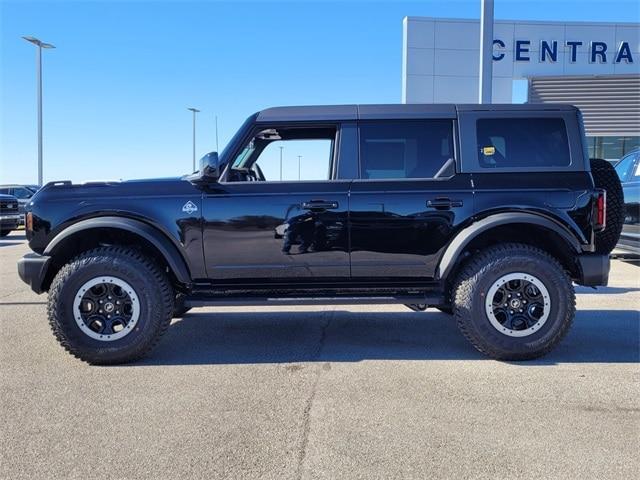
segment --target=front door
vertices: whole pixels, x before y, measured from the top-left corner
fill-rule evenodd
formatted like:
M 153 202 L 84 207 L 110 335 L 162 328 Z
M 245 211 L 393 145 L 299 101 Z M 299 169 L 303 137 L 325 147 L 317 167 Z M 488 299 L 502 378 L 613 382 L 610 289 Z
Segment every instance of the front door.
M 375 277 L 414 280 L 420 279 L 429 280 L 434 277 L 440 255 L 462 222 L 470 217 L 473 211 L 473 196 L 468 175 L 455 174 L 454 129 L 453 119 L 433 119 L 435 120 L 361 122 L 360 127 L 360 179 L 353 182 L 350 197 L 351 245 L 352 279 Z
M 337 126 L 331 125 L 306 126 L 282 126 L 274 125 L 257 128 L 242 150 L 235 155 L 221 181 L 206 190 L 203 203 L 203 221 L 204 251 L 208 277 L 215 281 L 249 281 L 253 279 L 263 282 L 266 278 L 277 282 L 315 281 L 348 278 L 350 274 L 348 244 L 348 197 L 349 181 L 334 180 L 335 163 L 338 156 L 336 144 Z

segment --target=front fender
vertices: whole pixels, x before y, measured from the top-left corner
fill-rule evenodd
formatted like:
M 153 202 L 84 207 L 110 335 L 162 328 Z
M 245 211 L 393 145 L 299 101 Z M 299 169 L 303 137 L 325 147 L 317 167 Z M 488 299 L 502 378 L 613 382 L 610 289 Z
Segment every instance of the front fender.
M 82 220 L 67 227 L 56 235 L 48 244 L 43 252 L 44 256 L 53 256 L 57 247 L 70 236 L 85 230 L 101 228 L 119 229 L 136 234 L 148 241 L 158 249 L 179 281 L 186 284 L 191 282 L 191 276 L 186 259 L 178 247 L 164 234 L 157 229 L 143 222 L 125 217 L 105 216 Z

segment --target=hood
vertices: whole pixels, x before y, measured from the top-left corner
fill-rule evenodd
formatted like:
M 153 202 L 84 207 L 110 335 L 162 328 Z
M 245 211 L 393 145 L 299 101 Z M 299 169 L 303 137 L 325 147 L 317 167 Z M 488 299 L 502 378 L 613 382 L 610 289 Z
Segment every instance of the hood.
M 31 199 L 31 204 L 38 202 L 65 199 L 83 201 L 89 201 L 93 199 L 112 197 L 141 197 L 191 194 L 197 188 L 184 177 L 168 177 L 166 178 L 138 179 L 123 181 L 94 181 L 76 184 L 69 181 L 61 181 L 49 182 L 38 191 Z

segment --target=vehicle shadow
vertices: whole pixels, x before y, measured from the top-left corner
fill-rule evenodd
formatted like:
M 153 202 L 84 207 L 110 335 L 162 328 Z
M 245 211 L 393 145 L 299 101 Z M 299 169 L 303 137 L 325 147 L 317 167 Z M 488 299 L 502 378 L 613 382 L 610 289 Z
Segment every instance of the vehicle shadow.
M 5 247 L 19 245 L 22 243 L 20 242 L 6 241 L 6 240 L 4 241 L 0 241 L 0 248 L 3 247 Z
M 159 346 L 150 357 L 133 365 L 169 365 L 234 364 L 311 362 L 357 362 L 363 360 L 482 360 L 488 359 L 475 350 L 458 331 L 451 316 L 437 312 L 349 312 L 345 311 L 279 312 L 270 311 L 246 313 L 234 312 L 200 313 L 196 311 L 174 322 Z M 587 362 L 619 363 L 639 361 L 640 314 L 635 311 L 587 311 L 578 312 L 571 332 L 557 348 L 544 358 L 534 361 L 513 363 L 520 366 L 551 365 L 562 363 Z
M 640 291 L 640 288 L 628 287 L 619 287 L 599 286 L 595 289 L 588 287 L 575 285 L 575 290 L 576 294 L 604 294 L 608 295 L 613 294 L 622 294 L 631 292 Z
M 45 301 L 23 302 L 4 302 L 0 301 L 0 306 L 12 306 L 33 305 L 45 305 L 48 303 Z

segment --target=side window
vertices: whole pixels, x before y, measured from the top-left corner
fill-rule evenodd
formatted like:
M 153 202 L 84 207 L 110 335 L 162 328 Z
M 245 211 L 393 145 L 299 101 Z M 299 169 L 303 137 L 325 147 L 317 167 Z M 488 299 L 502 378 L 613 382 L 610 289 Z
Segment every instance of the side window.
M 336 128 L 322 128 L 279 127 L 261 129 L 236 157 L 229 170 L 227 181 L 326 181 L 331 179 L 336 133 Z
M 13 189 L 13 194 L 16 198 L 21 199 L 26 199 L 30 198 L 33 194 L 34 193 L 29 190 L 25 188 L 19 187 Z
M 477 136 L 477 148 L 480 167 L 485 168 L 536 168 L 569 166 L 571 162 L 567 134 L 564 120 L 560 118 L 493 118 L 477 120 L 476 130 Z
M 266 180 L 278 180 L 289 181 L 293 180 L 306 181 L 321 181 L 330 179 L 330 171 L 333 143 L 331 139 L 303 139 L 299 140 L 277 141 L 267 145 L 258 158 L 255 164 L 263 173 Z M 282 154 L 282 172 L 280 167 L 280 153 Z
M 0 188 L 0 194 L 10 194 L 10 189 L 8 188 Z
M 636 154 L 630 154 L 622 159 L 615 165 L 615 169 L 621 182 L 628 181 L 635 162 Z
M 426 179 L 449 176 L 454 173 L 453 124 L 451 120 L 425 120 L 423 121 L 395 121 L 360 124 L 360 175 L 362 179 L 390 179 L 419 178 Z

